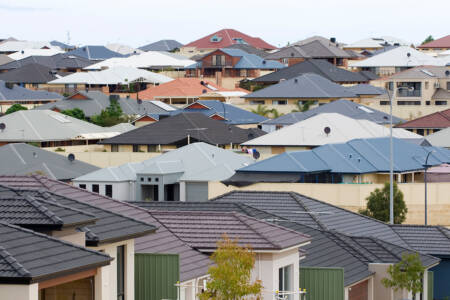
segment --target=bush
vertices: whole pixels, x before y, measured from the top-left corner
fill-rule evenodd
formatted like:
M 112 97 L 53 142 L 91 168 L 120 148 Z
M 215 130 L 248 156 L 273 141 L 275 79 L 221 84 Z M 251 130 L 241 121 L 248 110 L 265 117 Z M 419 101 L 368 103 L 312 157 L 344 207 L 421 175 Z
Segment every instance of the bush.
M 19 104 L 14 104 L 6 110 L 5 114 L 9 114 L 13 113 L 17 111 L 24 110 L 28 110 L 27 108 Z

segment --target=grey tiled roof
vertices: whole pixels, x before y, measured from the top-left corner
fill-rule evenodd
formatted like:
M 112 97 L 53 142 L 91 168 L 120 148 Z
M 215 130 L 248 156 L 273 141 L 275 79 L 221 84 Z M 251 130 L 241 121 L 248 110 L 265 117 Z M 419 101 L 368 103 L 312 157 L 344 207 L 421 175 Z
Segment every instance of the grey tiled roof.
M 301 45 L 296 45 L 290 46 L 283 48 L 278 51 L 271 54 L 266 57 L 266 59 L 295 58 L 348 58 L 353 56 L 348 53 L 337 47 L 330 42 L 325 42 L 321 40 L 315 40 L 308 42 Z
M 31 56 L 18 60 L 12 61 L 6 64 L 0 65 L 0 70 L 10 70 L 19 68 L 24 66 L 28 64 L 33 64 L 33 63 L 42 65 L 55 70 L 66 69 L 82 69 L 96 62 L 85 58 L 71 55 L 68 55 L 64 53 L 60 53 L 52 56 Z
M 240 144 L 246 141 L 260 136 L 266 133 L 258 129 L 243 129 L 233 125 L 229 125 L 221 121 L 214 120 L 201 113 L 181 113 L 171 117 L 165 118 L 155 123 L 147 125 L 100 142 L 102 144 L 128 144 L 151 145 L 162 145 L 173 144 L 187 140 L 189 134 L 191 142 L 198 141 L 214 145 L 235 144 Z
M 137 48 L 143 51 L 172 51 L 183 46 L 184 45 L 175 40 L 162 40 Z
M 434 255 L 449 255 L 450 243 L 450 232 L 447 228 L 439 226 L 410 225 L 409 225 L 393 225 L 392 228 L 411 248 L 415 249 L 424 253 L 428 253 Z
M 233 44 L 229 46 L 224 49 L 239 49 L 244 51 L 250 54 L 254 54 L 262 58 L 265 58 L 269 53 L 263 50 L 259 49 L 247 44 Z
M 100 168 L 78 160 L 69 161 L 65 155 L 61 155 L 50 151 L 44 150 L 38 147 L 23 143 L 11 143 L 0 147 L 0 160 L 2 163 L 2 168 L 0 168 L 0 175 L 25 175 L 34 172 L 39 172 L 51 178 L 59 180 L 69 180 L 97 170 Z
M 17 85 L 13 85 L 12 88 L 7 87 L 4 80 L 0 80 L 0 101 L 13 101 L 13 102 L 18 100 L 25 101 L 48 100 L 57 100 L 62 98 L 62 96 L 56 93 L 49 92 L 43 91 L 35 91 L 24 88 Z
M 1 220 L 0 225 L 0 283 L 23 283 L 28 284 L 41 281 L 52 278 L 66 275 L 107 265 L 112 259 L 108 255 L 81 247 L 46 235 L 5 223 Z
M 50 81 L 54 80 L 58 78 L 54 73 L 51 68 L 44 66 L 39 64 L 31 63 L 13 70 L 9 71 L 5 73 L 0 73 L 0 79 L 7 82 L 18 83 L 46 83 Z
M 369 82 L 368 78 L 357 72 L 352 72 L 335 66 L 326 60 L 320 59 L 311 59 L 307 60 L 262 76 L 252 80 L 252 82 L 263 83 L 277 83 L 283 79 L 287 80 L 306 73 L 313 73 L 319 75 L 337 83 L 360 82 Z

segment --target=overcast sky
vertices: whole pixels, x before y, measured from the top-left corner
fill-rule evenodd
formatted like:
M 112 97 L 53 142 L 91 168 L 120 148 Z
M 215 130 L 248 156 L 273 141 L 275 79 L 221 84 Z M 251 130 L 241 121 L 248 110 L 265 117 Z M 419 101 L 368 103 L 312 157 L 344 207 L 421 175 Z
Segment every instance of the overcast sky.
M 187 43 L 223 28 L 232 28 L 253 36 L 257 36 L 276 46 L 283 46 L 288 42 L 294 42 L 313 35 L 321 35 L 325 37 L 336 37 L 339 42 L 350 43 L 363 38 L 390 35 L 418 44 L 430 34 L 437 38 L 450 34 L 450 0 L 378 0 L 374 1 L 332 0 L 318 0 L 314 1 L 298 0 L 155 0 L 129 0 L 125 1 L 103 0 L 0 0 L 0 38 L 12 36 L 18 39 L 31 40 L 58 40 L 67 43 L 67 32 L 70 31 L 71 43 L 76 45 L 89 44 L 123 43 L 135 47 L 162 39 L 175 39 L 182 43 Z

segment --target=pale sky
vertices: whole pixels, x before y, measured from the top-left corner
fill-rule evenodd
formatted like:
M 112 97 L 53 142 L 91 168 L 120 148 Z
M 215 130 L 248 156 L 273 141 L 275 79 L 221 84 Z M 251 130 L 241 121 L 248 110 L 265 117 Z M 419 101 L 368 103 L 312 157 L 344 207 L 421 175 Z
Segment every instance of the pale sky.
M 136 47 L 162 39 L 175 39 L 182 43 L 187 43 L 223 28 L 232 28 L 253 36 L 259 37 L 276 46 L 284 46 L 288 42 L 294 42 L 315 35 L 337 38 L 338 42 L 350 43 L 365 38 L 386 35 L 394 36 L 416 44 L 421 42 L 430 34 L 437 38 L 450 34 L 450 0 L 378 0 L 374 1 L 334 0 L 318 0 L 314 1 L 298 0 L 193 0 L 189 1 L 175 0 L 129 0 L 125 1 L 103 0 L 0 0 L 0 39 L 12 36 L 18 39 L 41 41 L 58 40 L 67 43 L 67 32 L 70 32 L 71 44 L 80 45 L 88 44 L 95 45 L 110 43 L 121 43 Z

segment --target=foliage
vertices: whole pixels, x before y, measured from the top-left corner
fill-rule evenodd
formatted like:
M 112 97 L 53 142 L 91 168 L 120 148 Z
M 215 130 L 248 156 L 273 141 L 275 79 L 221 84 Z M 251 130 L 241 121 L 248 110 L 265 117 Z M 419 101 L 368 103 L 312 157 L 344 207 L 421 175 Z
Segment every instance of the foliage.
M 430 35 L 421 43 L 422 45 L 433 41 L 434 41 L 434 37 L 433 39 L 432 35 Z
M 381 190 L 377 188 L 366 198 L 367 202 L 367 207 L 364 209 L 360 209 L 359 213 L 376 219 L 384 222 L 388 222 L 390 218 L 390 185 L 387 181 L 384 186 Z M 396 182 L 394 182 L 393 190 L 394 194 L 394 224 L 400 224 L 405 221 L 408 210 L 405 203 L 403 199 L 403 193 L 399 190 Z
M 61 113 L 81 120 L 86 120 L 86 115 L 85 117 L 84 111 L 78 108 L 74 108 L 74 109 L 65 110 L 61 111 Z
M 65 149 L 60 147 L 57 148 L 53 151 L 58 152 L 65 152 Z
M 246 90 L 254 92 L 263 88 L 265 86 L 254 83 L 250 80 L 241 80 L 239 84 L 239 87 Z
M 13 113 L 17 111 L 23 110 L 27 110 L 27 108 L 21 105 L 16 103 L 11 106 L 6 110 L 5 114 L 9 114 Z
M 413 294 L 419 293 L 423 291 L 422 279 L 425 269 L 422 264 L 418 253 L 409 253 L 411 254 L 403 253 L 401 261 L 393 265 L 389 266 L 387 271 L 390 278 L 383 278 L 381 282 L 385 287 L 392 288 L 396 291 L 400 290 L 405 289 Z
M 256 114 L 266 117 L 272 112 L 272 111 L 265 106 L 260 104 L 259 103 L 256 109 L 252 109 L 251 111 Z
M 261 295 L 262 285 L 260 280 L 251 283 L 251 271 L 255 262 L 255 255 L 251 248 L 238 246 L 237 241 L 229 239 L 225 234 L 220 242 L 217 243 L 218 247 L 211 257 L 214 265 L 209 268 L 210 279 L 207 284 L 207 290 L 197 296 L 202 300 L 207 300 L 211 299 L 218 300 L 236 300 L 245 298 L 247 299 L 252 295 L 257 297 Z
M 274 108 L 270 110 L 271 115 L 271 119 L 272 118 L 274 119 L 279 117 L 285 114 L 282 113 L 279 113 L 277 109 Z
M 292 112 L 304 112 L 309 110 L 311 105 L 315 104 L 313 100 L 308 100 L 301 103 L 300 100 L 297 104 L 298 108 L 291 111 Z
M 128 121 L 128 117 L 124 115 L 120 106 L 117 101 L 118 100 L 112 100 L 111 99 L 110 104 L 106 109 L 101 111 L 100 114 L 92 116 L 91 118 L 91 122 L 97 125 L 104 127 L 108 127 L 113 126 L 120 123 L 124 123 Z

